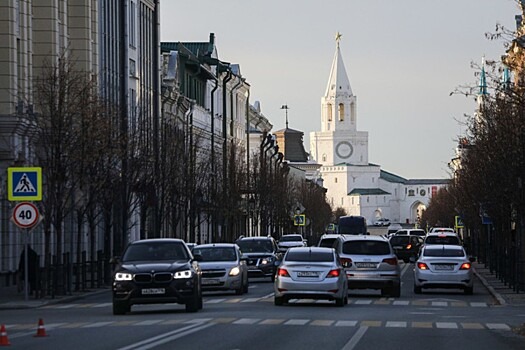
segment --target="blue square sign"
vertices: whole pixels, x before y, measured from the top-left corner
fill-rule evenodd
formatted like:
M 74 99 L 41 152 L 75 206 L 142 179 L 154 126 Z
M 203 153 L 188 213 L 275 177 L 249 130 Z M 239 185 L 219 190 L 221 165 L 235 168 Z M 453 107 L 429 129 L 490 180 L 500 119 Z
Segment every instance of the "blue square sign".
M 41 167 L 20 167 L 18 168 L 8 168 L 8 200 L 13 201 L 40 201 L 42 198 L 42 182 Z

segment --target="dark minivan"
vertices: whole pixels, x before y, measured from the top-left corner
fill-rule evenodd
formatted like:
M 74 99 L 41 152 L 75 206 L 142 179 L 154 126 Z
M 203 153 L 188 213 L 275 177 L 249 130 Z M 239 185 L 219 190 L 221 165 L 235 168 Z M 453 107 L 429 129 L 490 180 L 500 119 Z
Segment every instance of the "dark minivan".
M 369 234 L 368 232 L 366 219 L 362 216 L 341 216 L 338 221 L 338 234 L 345 234 L 358 235 L 360 234 L 365 235 Z

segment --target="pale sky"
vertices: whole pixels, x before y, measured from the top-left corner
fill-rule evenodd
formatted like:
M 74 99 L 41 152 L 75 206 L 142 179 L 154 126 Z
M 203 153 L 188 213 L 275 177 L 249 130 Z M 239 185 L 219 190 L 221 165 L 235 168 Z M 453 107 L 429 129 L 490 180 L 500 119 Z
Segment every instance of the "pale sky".
M 484 33 L 493 32 L 498 23 L 515 30 L 515 16 L 521 13 L 515 0 L 266 0 L 197 0 L 193 1 L 161 0 L 161 41 L 208 41 L 210 32 L 215 34 L 219 60 L 239 64 L 243 76 L 251 86 L 250 104 L 260 101 L 262 112 L 274 126 L 272 132 L 285 128 L 285 112 L 280 106 L 288 105 L 289 128 L 304 132 L 304 147 L 308 153 L 310 132 L 321 129 L 321 98 L 325 91 L 336 46 L 335 32 L 342 33 L 341 52 L 353 92 L 357 97 L 357 130 L 369 132 L 369 162 L 380 165 L 382 169 L 408 179 L 430 179 L 449 178 L 448 162 L 454 157 L 458 136 L 466 131 L 461 124 L 465 114 L 473 114 L 476 105 L 473 99 L 449 93 L 459 86 L 478 83 L 470 62 L 480 63 L 483 55 L 488 60 L 500 60 L 504 50 L 503 41 L 488 41 Z

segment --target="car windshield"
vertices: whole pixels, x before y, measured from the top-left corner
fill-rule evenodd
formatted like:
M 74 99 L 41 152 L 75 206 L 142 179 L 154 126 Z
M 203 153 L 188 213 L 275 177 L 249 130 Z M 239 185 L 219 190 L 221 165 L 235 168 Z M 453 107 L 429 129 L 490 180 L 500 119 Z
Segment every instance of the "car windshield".
M 237 256 L 234 247 L 217 247 L 201 248 L 197 247 L 193 249 L 193 255 L 201 255 L 203 261 L 237 261 Z
M 409 236 L 407 235 L 403 236 L 395 236 L 390 239 L 390 243 L 393 245 L 399 245 L 408 244 L 409 240 Z
M 334 261 L 334 257 L 333 252 L 329 251 L 322 251 L 324 252 L 316 251 L 302 251 L 304 250 L 299 251 L 295 250 L 295 251 L 290 250 L 286 255 L 285 260 L 287 262 L 330 262 Z
M 325 238 L 321 240 L 319 244 L 319 247 L 327 247 L 331 248 L 336 240 L 336 238 Z
M 298 235 L 285 235 L 281 237 L 280 241 L 283 242 L 294 242 L 299 241 L 297 242 L 302 242 L 302 237 Z
M 189 256 L 184 243 L 172 242 L 153 242 L 149 243 L 145 243 L 133 244 L 129 246 L 123 256 L 122 261 L 126 262 L 129 261 L 160 261 L 167 260 L 171 261 L 180 260 L 188 260 Z
M 260 239 L 256 240 L 252 240 L 249 239 L 245 240 L 240 240 L 236 242 L 241 249 L 242 253 L 268 253 L 273 252 L 273 248 L 272 244 L 270 240 L 262 240 Z
M 353 241 L 348 241 L 343 244 L 343 254 L 356 255 L 386 255 L 390 254 L 390 248 L 388 242 L 374 241 Z
M 464 257 L 465 255 L 463 249 L 457 249 L 447 248 L 443 247 L 442 249 L 433 249 L 425 248 L 423 252 L 423 256 L 430 257 Z
M 459 237 L 455 236 L 443 235 L 437 235 L 435 236 L 427 236 L 425 240 L 425 244 L 443 244 L 456 245 L 460 245 Z

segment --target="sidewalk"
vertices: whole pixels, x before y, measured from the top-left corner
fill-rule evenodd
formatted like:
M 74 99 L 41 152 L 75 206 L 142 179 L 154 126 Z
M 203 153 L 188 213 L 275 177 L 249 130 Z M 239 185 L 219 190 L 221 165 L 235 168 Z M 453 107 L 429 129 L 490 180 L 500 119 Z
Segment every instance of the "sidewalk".
M 37 299 L 33 296 L 29 296 L 28 300 L 25 300 L 24 292 L 18 292 L 17 286 L 0 287 L 0 310 L 28 308 L 35 308 L 51 304 L 65 303 L 84 298 L 86 296 L 101 293 L 108 293 L 110 289 L 107 287 L 99 289 L 93 289 L 85 291 L 74 292 L 70 295 L 62 295 L 52 298 L 48 296 Z M 473 265 L 475 275 L 487 289 L 494 298 L 497 305 L 518 305 L 525 306 L 525 292 L 521 290 L 518 294 L 508 286 L 505 286 L 495 275 L 490 273 L 489 269 L 484 267 L 484 264 L 476 262 Z
M 110 288 L 109 287 L 97 289 L 93 289 L 71 293 L 71 295 L 58 295 L 53 298 L 49 296 L 37 299 L 33 296 L 29 295 L 26 301 L 24 291 L 19 292 L 17 286 L 11 286 L 9 287 L 0 287 L 0 310 L 19 309 L 36 308 L 47 305 L 54 304 L 71 302 L 85 297 L 91 295 L 102 293 L 109 293 Z

